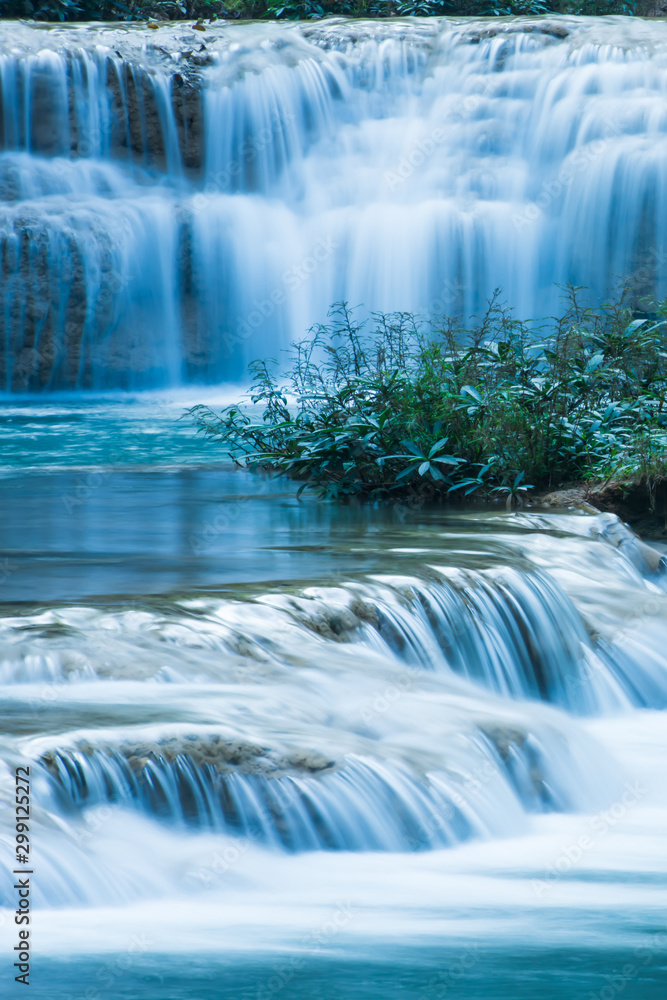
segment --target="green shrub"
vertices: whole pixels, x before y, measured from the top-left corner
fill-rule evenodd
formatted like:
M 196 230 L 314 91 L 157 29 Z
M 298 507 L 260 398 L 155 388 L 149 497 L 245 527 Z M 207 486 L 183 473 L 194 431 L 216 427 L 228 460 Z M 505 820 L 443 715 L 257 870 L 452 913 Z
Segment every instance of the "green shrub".
M 234 7 L 239 7 L 244 13 L 253 6 L 246 0 L 233 0 L 228 4 L 218 0 L 0 0 L 0 18 L 27 19 L 42 21 L 124 21 L 171 20 L 205 18 L 215 18 L 219 16 L 229 16 Z M 266 11 L 266 3 L 256 3 L 258 17 Z
M 430 16 L 479 16 L 536 15 L 559 13 L 591 15 L 619 14 L 642 15 L 656 12 L 655 0 L 0 0 L 0 18 L 26 18 L 45 21 L 130 21 L 232 18 L 251 19 L 313 19 L 334 15 L 355 17 Z
M 522 323 L 494 296 L 485 315 L 470 329 L 451 316 L 427 327 L 409 313 L 376 314 L 368 325 L 358 321 L 345 303 L 333 307 L 328 324 L 316 327 L 309 338 L 293 346 L 286 376 L 279 377 L 275 360 L 252 363 L 253 382 L 248 403 L 231 406 L 218 415 L 202 405 L 189 410 L 199 430 L 221 443 L 235 461 L 252 468 L 270 469 L 298 480 L 322 496 L 401 497 L 427 481 L 433 495 L 483 493 L 501 489 L 515 497 L 530 487 L 552 488 L 569 481 L 607 482 L 617 478 L 651 483 L 664 476 L 667 447 L 667 353 L 665 340 L 667 305 L 653 315 L 635 319 L 623 296 L 615 303 L 596 310 L 581 303 L 581 289 L 568 288 L 565 314 L 540 325 Z

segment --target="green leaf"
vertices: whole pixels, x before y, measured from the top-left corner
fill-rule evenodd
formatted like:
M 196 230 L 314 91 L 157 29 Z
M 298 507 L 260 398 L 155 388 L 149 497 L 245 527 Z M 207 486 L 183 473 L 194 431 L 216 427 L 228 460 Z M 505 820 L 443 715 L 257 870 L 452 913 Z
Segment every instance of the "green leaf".
M 467 486 L 475 485 L 475 487 L 482 485 L 481 481 L 478 479 L 468 478 L 460 481 L 456 483 L 449 488 L 448 492 L 452 492 L 459 489 L 463 488 Z
M 483 404 L 483 399 L 479 392 L 475 388 L 470 385 L 464 385 L 461 391 L 462 394 L 466 394 L 470 396 L 478 402 L 478 403 Z
M 425 457 L 422 451 L 414 442 L 405 440 L 401 442 L 404 448 L 414 456 L 421 458 Z
M 414 473 L 416 469 L 416 465 L 415 465 L 403 470 L 396 476 L 394 481 L 397 482 Z
M 430 458 L 441 448 L 448 442 L 448 436 L 439 440 L 433 445 L 429 451 L 428 456 Z

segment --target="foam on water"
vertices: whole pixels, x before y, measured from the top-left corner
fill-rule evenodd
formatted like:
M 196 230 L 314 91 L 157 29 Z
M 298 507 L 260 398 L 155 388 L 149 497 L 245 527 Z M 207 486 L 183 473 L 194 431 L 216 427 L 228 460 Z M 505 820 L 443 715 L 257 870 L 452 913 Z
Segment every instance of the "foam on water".
M 479 311 L 497 286 L 524 318 L 547 315 L 558 309 L 558 283 L 586 285 L 597 302 L 629 274 L 640 296 L 667 293 L 663 161 L 666 138 L 667 25 L 660 21 L 597 20 L 557 18 L 541 21 L 324 22 L 320 25 L 216 25 L 195 41 L 190 26 L 164 26 L 151 42 L 136 29 L 94 27 L 52 30 L 17 25 L 0 33 L 1 187 L 7 198 L 0 229 L 11 278 L 3 283 L 4 348 L 0 384 L 7 390 L 78 388 L 138 388 L 241 379 L 249 360 L 274 354 L 323 318 L 332 302 L 342 300 L 374 309 L 469 315 Z

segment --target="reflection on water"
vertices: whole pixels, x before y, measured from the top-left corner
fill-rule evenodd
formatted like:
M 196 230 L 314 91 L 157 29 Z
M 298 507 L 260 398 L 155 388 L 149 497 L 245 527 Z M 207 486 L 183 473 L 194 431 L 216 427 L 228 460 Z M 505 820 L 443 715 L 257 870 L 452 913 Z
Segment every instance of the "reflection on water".
M 0 695 L 2 703 L 0 802 L 10 803 L 15 765 L 29 762 L 33 787 L 32 837 L 39 853 L 35 884 L 36 996 L 140 998 L 336 1000 L 471 998 L 562 1000 L 574 996 L 658 1000 L 665 993 L 667 946 L 662 907 L 667 883 L 664 707 L 667 701 L 667 575 L 663 564 L 614 518 L 530 509 L 509 515 L 500 507 L 339 506 L 295 499 L 294 485 L 236 469 L 177 417 L 183 400 L 116 400 L 97 401 L 94 413 L 73 400 L 5 407 L 0 556 L 4 561 L 0 613 Z M 9 808 L 0 813 L 0 936 L 11 935 L 13 825 Z M 14 420 L 21 429 L 20 448 L 11 434 Z
M 256 476 L 234 467 L 219 446 L 198 436 L 183 411 L 190 401 L 171 396 L 145 400 L 117 397 L 98 398 L 84 406 L 78 399 L 43 402 L 5 403 L 0 421 L 2 464 L 0 479 L 0 558 L 7 559 L 10 573 L 0 584 L 0 593 L 6 601 L 73 600 L 84 596 L 162 593 L 192 587 L 234 586 L 256 582 L 325 579 L 361 571 L 390 570 L 400 561 L 416 563 L 394 549 L 428 547 L 432 532 L 457 529 L 457 516 L 415 504 L 333 506 L 307 499 L 297 502 L 295 485 L 267 476 Z

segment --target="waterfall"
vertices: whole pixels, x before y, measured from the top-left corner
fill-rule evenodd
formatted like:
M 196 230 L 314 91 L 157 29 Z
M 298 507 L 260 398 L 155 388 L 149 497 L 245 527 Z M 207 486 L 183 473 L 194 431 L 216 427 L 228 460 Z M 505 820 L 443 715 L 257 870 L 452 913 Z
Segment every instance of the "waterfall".
M 559 283 L 585 284 L 598 302 L 629 274 L 640 297 L 667 295 L 664 236 L 667 27 L 660 19 L 549 17 L 250 23 L 56 26 L 0 21 L 0 392 L 4 397 L 0 577 L 0 936 L 9 956 L 30 954 L 33 992 L 43 1000 L 124 995 L 290 1000 L 326 995 L 358 998 L 634 996 L 663 1000 L 667 939 L 657 915 L 666 868 L 667 546 L 640 541 L 616 516 L 573 510 L 303 503 L 280 480 L 224 464 L 177 414 L 204 391 L 216 407 L 256 357 L 277 357 L 342 299 L 361 311 L 475 314 L 498 285 L 521 317 L 543 317 L 558 310 Z M 30 934 L 15 920 L 27 907 L 29 880 Z
M 0 742 L 0 926 L 13 932 L 17 880 L 16 772 L 30 778 L 29 842 L 31 890 L 42 990 L 61 1000 L 113 970 L 143 933 L 164 978 L 171 956 L 188 980 L 221 958 L 230 996 L 266 998 L 261 954 L 299 956 L 317 934 L 315 961 L 361 961 L 369 951 L 388 962 L 400 943 L 402 968 L 427 966 L 415 996 L 428 995 L 429 949 L 480 940 L 491 955 L 492 994 L 509 1000 L 517 991 L 496 988 L 497 954 L 538 953 L 540 981 L 562 982 L 563 954 L 579 955 L 585 925 L 597 985 L 623 949 L 653 948 L 656 979 L 665 967 L 654 929 L 660 875 L 664 871 L 667 576 L 661 550 L 643 543 L 611 515 L 466 510 L 465 514 L 422 511 L 412 524 L 382 510 L 304 505 L 277 492 L 244 497 L 230 472 L 197 479 L 190 504 L 176 505 L 165 486 L 174 471 L 109 475 L 124 495 L 137 493 L 153 524 L 138 527 L 132 509 L 115 508 L 111 522 L 98 513 L 108 467 L 99 423 L 91 423 L 98 473 L 80 507 L 53 531 L 61 548 L 49 548 L 17 518 L 12 523 L 6 599 L 0 608 L 0 689 L 4 718 Z M 64 401 L 19 403 L 60 425 Z M 34 467 L 20 477 L 33 492 L 19 493 L 45 517 Z M 50 468 L 43 478 L 64 511 L 65 483 Z M 205 481 L 215 508 L 238 514 L 216 522 L 203 502 Z M 23 560 L 27 545 L 35 568 L 27 591 Z M 196 996 L 218 996 L 218 972 Z M 160 568 L 145 583 L 132 561 Z M 196 561 L 215 566 L 213 576 L 197 576 Z M 255 981 L 237 989 L 240 967 Z M 373 986 L 356 991 L 366 1000 L 379 996 Z M 43 568 L 55 563 L 59 591 Z M 72 590 L 71 567 L 87 579 Z M 283 995 L 313 996 L 307 984 Z M 161 576 L 164 552 L 175 575 Z M 132 972 L 147 973 L 143 953 Z M 122 561 L 125 576 L 104 568 Z M 167 995 L 193 995 L 190 984 Z M 162 979 L 146 995 L 166 992 Z
M 307 587 L 289 594 L 267 593 L 243 600 L 184 600 L 165 617 L 149 609 L 100 612 L 78 608 L 42 612 L 29 619 L 30 641 L 17 643 L 28 626 L 24 617 L 0 619 L 0 683 L 7 685 L 66 685 L 107 680 L 150 680 L 164 684 L 192 682 L 236 683 L 253 677 L 250 664 L 262 665 L 267 672 L 297 668 L 306 656 L 316 661 L 349 657 L 394 668 L 398 694 L 431 675 L 479 694 L 488 692 L 517 701 L 547 702 L 578 716 L 603 716 L 636 708 L 663 709 L 667 704 L 667 681 L 658 616 L 667 608 L 665 560 L 610 514 L 585 519 L 586 531 L 575 548 L 557 536 L 546 557 L 519 538 L 501 552 L 498 564 L 480 568 L 426 564 L 419 574 L 377 574 L 327 587 Z M 634 601 L 609 613 L 591 601 L 591 595 L 603 592 L 611 584 L 635 594 Z M 553 532 L 573 518 L 541 516 L 541 526 Z M 631 627 L 618 630 L 618 615 L 630 615 Z M 184 647 L 195 660 L 188 670 L 179 651 Z M 54 643 L 52 629 L 63 634 Z M 640 633 L 631 623 L 642 621 Z
M 560 515 L 533 515 L 515 523 L 513 536 L 491 535 L 485 546 L 498 562 L 480 569 L 424 565 L 421 575 L 374 575 L 329 586 L 260 593 L 246 598 L 188 597 L 131 610 L 75 605 L 0 617 L 0 678 L 7 705 L 22 705 L 27 735 L 13 747 L 13 758 L 28 761 L 39 804 L 34 822 L 59 829 L 52 850 L 87 872 L 91 816 L 127 816 L 125 823 L 150 822 L 179 837 L 211 835 L 277 852 L 419 852 L 526 834 L 534 816 L 585 811 L 603 806 L 615 783 L 614 766 L 574 718 L 616 719 L 667 705 L 664 624 L 667 590 L 664 562 L 610 515 L 579 519 Z M 101 870 L 88 886 L 68 887 L 76 902 L 109 897 L 105 882 L 109 857 L 100 858 Z M 57 861 L 45 878 L 45 902 L 63 900 Z M 619 628 L 618 614 L 605 621 L 610 596 L 616 594 L 629 616 L 627 628 Z M 136 879 L 135 894 L 151 896 L 159 882 L 156 873 Z M 96 725 L 96 700 L 104 702 L 104 726 Z
M 620 278 L 630 277 L 637 298 L 667 294 L 663 160 L 667 130 L 667 29 L 661 21 L 597 20 L 558 18 L 480 21 L 433 19 L 365 23 L 334 19 L 315 24 L 219 24 L 196 33 L 187 25 L 163 26 L 147 40 L 140 28 L 89 26 L 58 28 L 0 25 L 0 171 L 2 279 L 0 386 L 7 391 L 54 389 L 134 389 L 240 380 L 249 360 L 277 355 L 342 299 L 370 310 L 474 314 L 497 287 L 523 318 L 543 317 L 558 309 L 559 283 L 586 285 L 596 301 L 611 293 Z

